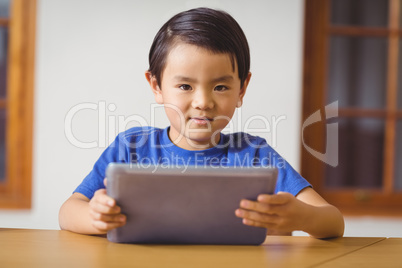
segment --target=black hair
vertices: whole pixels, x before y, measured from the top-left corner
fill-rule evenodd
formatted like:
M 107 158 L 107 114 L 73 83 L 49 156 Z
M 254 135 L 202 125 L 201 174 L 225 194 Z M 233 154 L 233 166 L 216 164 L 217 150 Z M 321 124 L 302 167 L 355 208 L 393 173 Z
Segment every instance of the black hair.
M 214 53 L 228 53 L 231 57 L 233 71 L 237 62 L 239 79 L 242 87 L 248 75 L 250 67 L 250 55 L 248 43 L 244 33 L 240 26 L 233 17 L 224 11 L 207 8 L 197 8 L 179 13 L 166 22 L 157 33 L 153 41 L 149 54 L 149 72 L 156 77 L 158 85 L 161 86 L 161 77 L 165 67 L 167 58 L 171 48 L 178 42 L 182 42 L 204 48 Z

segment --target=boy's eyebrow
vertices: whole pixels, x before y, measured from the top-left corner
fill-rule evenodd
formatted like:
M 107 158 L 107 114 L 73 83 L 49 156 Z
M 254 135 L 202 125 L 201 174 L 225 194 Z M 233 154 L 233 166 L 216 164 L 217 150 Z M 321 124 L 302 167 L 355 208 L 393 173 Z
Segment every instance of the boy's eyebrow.
M 174 79 L 179 81 L 194 82 L 197 80 L 195 79 L 193 79 L 188 77 L 177 75 L 179 76 L 174 76 Z
M 234 79 L 232 75 L 224 75 L 226 76 L 219 77 L 212 80 L 210 81 L 213 82 L 228 82 L 233 80 Z M 175 80 L 190 82 L 196 82 L 196 79 L 191 78 L 179 75 L 174 77 Z
M 224 75 L 226 76 L 219 77 L 215 79 L 212 80 L 212 82 L 228 82 L 234 80 L 233 76 L 231 75 Z

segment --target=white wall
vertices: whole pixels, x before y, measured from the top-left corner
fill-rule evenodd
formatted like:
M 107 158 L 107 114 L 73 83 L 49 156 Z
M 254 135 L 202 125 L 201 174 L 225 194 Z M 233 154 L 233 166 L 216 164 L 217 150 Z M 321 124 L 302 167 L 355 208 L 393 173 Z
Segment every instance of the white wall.
M 299 165 L 299 159 L 302 53 L 303 1 L 253 0 L 246 1 L 240 0 L 193 1 L 175 0 L 164 1 L 106 0 L 39 0 L 38 4 L 34 138 L 33 202 L 31 211 L 0 211 L 0 227 L 58 229 L 58 209 L 90 170 L 104 148 L 101 143 L 108 143 L 108 134 L 101 130 L 101 135 L 106 136 L 99 141 L 98 134 L 99 119 L 98 113 L 101 109 L 80 111 L 73 119 L 71 127 L 76 138 L 84 142 L 98 141 L 97 148 L 83 149 L 73 145 L 65 135 L 65 119 L 70 109 L 78 104 L 87 103 L 97 105 L 103 102 L 116 105 L 116 111 L 106 110 L 106 118 L 115 118 L 119 116 L 140 115 L 151 125 L 150 108 L 153 98 L 144 77 L 144 71 L 148 68 L 147 55 L 154 36 L 163 23 L 177 12 L 195 7 L 204 6 L 224 9 L 235 17 L 245 32 L 250 44 L 252 61 L 251 68 L 253 75 L 242 111 L 242 124 L 253 115 L 258 114 L 271 120 L 271 116 L 285 116 L 286 120 L 278 122 L 276 133 L 260 133 L 297 169 Z M 169 123 L 159 108 L 155 124 L 163 128 Z M 264 127 L 255 121 L 252 127 Z

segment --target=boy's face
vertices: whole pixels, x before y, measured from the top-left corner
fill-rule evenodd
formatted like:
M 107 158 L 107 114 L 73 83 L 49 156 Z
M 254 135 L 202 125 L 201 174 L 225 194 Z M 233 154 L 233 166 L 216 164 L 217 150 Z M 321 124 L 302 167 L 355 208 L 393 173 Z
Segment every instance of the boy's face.
M 233 71 L 230 54 L 215 54 L 205 49 L 196 46 L 183 43 L 179 43 L 169 52 L 165 69 L 162 74 L 161 89 L 157 84 L 157 80 L 148 73 L 146 75 L 154 93 L 156 101 L 160 104 L 164 104 L 166 113 L 171 125 L 169 135 L 173 143 L 182 148 L 189 150 L 200 150 L 212 147 L 218 144 L 221 130 L 228 124 L 234 113 L 236 107 L 240 107 L 251 75 L 250 73 L 242 89 L 238 75 L 237 66 Z

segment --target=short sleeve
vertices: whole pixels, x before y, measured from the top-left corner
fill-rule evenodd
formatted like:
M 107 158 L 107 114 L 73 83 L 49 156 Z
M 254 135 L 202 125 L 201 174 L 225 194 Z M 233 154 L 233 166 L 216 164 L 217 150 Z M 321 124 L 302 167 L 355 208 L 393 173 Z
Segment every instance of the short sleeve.
M 108 146 L 96 162 L 92 170 L 84 179 L 81 183 L 74 191 L 74 192 L 80 193 L 91 199 L 96 191 L 100 189 L 105 188 L 104 183 L 105 174 L 107 166 L 111 163 L 116 162 L 126 162 L 126 150 L 124 144 L 126 143 L 120 139 L 122 139 L 121 135 L 118 135 L 112 144 Z
M 276 193 L 281 191 L 290 193 L 295 196 L 302 190 L 307 187 L 312 187 L 310 183 L 305 179 L 281 156 L 270 146 L 269 146 L 264 139 L 261 145 L 260 143 L 259 156 L 260 160 L 262 164 L 276 167 L 278 170 L 278 178 L 277 182 Z

